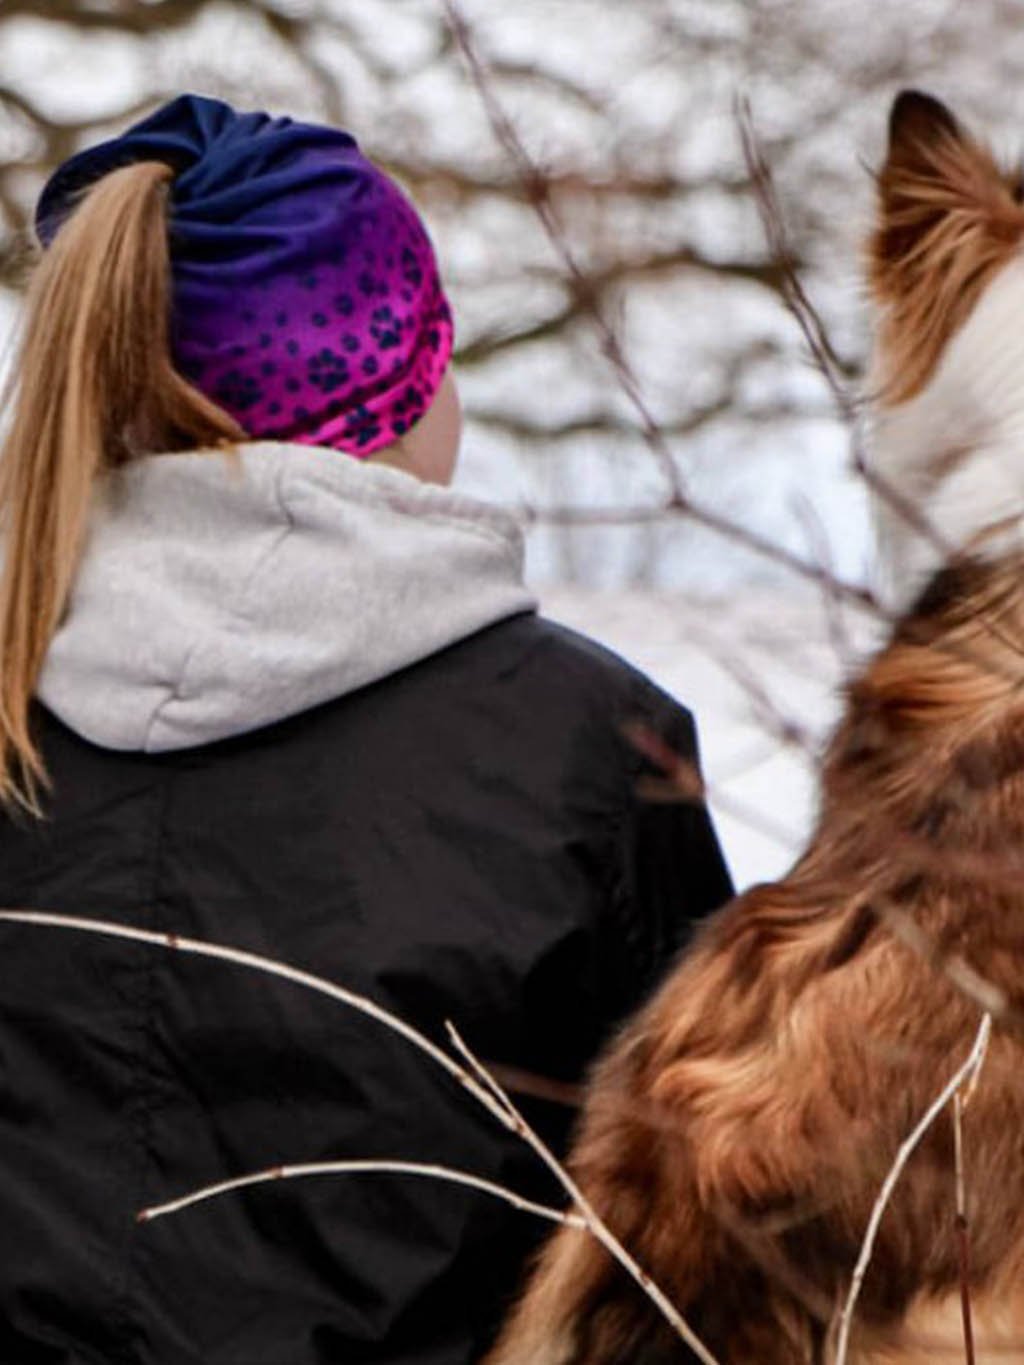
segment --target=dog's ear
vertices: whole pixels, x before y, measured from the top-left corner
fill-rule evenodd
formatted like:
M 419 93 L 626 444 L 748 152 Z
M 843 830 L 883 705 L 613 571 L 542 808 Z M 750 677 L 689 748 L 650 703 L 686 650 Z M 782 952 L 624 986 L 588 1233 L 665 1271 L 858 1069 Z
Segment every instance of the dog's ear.
M 962 139 L 963 135 L 956 119 L 947 106 L 934 97 L 923 92 L 908 89 L 900 92 L 895 98 L 890 112 L 888 162 L 893 163 L 919 163 L 927 165 L 930 152 L 938 145 Z
M 881 294 L 899 292 L 901 268 L 913 262 L 924 240 L 951 209 L 954 195 L 960 199 L 966 180 L 965 169 L 976 147 L 965 135 L 953 114 L 941 101 L 921 92 L 907 89 L 896 96 L 890 112 L 887 156 L 878 176 L 878 220 L 872 244 L 872 281 Z
M 1017 249 L 1024 235 L 1024 217 L 1017 180 L 1001 171 L 988 150 L 968 134 L 945 104 L 929 95 L 908 89 L 897 96 L 890 111 L 888 152 L 877 177 L 876 224 L 868 245 L 868 276 L 874 299 L 883 307 L 882 348 L 899 352 L 895 369 L 890 368 L 888 398 L 900 402 L 921 388 L 949 338 L 966 318 L 991 275 Z

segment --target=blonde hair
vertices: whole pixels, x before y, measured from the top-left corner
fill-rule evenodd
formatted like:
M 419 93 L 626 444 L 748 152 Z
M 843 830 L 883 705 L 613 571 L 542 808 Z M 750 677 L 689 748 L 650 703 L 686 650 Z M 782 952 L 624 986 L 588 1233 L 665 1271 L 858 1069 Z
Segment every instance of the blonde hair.
M 38 791 L 48 778 L 31 730 L 31 700 L 53 635 L 59 623 L 75 575 L 97 478 L 142 453 L 184 446 L 218 445 L 245 437 L 237 423 L 178 374 L 172 364 L 169 339 L 170 273 L 166 204 L 172 170 L 161 162 L 141 162 L 114 171 L 99 180 L 81 199 L 36 267 L 28 292 L 21 346 L 8 391 L 9 429 L 0 451 L 0 523 L 4 557 L 0 580 L 0 803 L 39 812 Z

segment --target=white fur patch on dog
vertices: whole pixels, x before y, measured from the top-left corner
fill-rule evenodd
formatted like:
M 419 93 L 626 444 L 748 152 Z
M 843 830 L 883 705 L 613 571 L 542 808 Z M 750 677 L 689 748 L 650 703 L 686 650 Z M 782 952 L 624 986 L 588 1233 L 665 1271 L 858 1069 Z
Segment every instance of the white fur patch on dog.
M 876 491 L 873 495 L 881 569 L 880 595 L 893 610 L 903 610 L 953 551 L 970 549 L 987 558 L 1024 545 L 1024 255 L 1018 255 L 992 279 L 964 326 L 952 337 L 928 385 L 910 401 L 891 407 L 876 406 L 872 426 L 871 465 L 888 484 L 923 516 L 935 536 L 924 535 L 894 504 Z M 872 377 L 874 391 L 883 393 L 888 376 L 879 365 Z

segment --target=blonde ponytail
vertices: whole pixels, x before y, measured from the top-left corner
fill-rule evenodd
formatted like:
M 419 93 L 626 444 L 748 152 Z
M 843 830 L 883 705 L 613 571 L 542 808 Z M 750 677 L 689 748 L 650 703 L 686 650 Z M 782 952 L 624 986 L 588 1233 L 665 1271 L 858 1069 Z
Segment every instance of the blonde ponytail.
M 4 562 L 0 578 L 0 804 L 38 810 L 38 791 L 47 774 L 30 730 L 31 698 L 74 579 L 97 477 L 143 452 L 185 446 L 212 445 L 245 438 L 235 421 L 185 381 L 172 367 L 169 342 L 170 278 L 166 213 L 170 168 L 156 161 L 122 167 L 102 178 L 82 199 L 41 259 L 28 292 L 22 344 L 10 387 L 10 427 L 0 453 L 0 526 Z

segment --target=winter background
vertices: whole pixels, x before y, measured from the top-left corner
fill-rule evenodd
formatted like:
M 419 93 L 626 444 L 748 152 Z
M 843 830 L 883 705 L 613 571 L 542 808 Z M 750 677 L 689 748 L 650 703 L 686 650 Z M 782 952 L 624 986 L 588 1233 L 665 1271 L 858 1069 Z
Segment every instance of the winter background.
M 491 127 L 436 0 L 5 0 L 0 7 L 0 328 L 12 337 L 30 248 L 30 208 L 50 167 L 84 142 L 115 131 L 181 88 L 221 96 L 238 104 L 342 122 L 418 201 L 435 238 L 459 324 L 457 364 L 468 420 L 459 484 L 466 490 L 529 511 L 528 572 L 547 612 L 614 647 L 696 711 L 712 804 L 738 887 L 785 871 L 814 819 L 816 757 L 837 711 L 842 680 L 879 635 L 876 622 L 678 515 L 606 526 L 545 523 L 545 506 L 612 512 L 658 499 L 659 469 L 600 348 L 592 307 L 612 323 L 692 497 L 853 583 L 870 582 L 873 570 L 867 496 L 850 466 L 849 438 L 781 300 L 781 271 L 766 247 L 732 115 L 737 96 L 746 96 L 777 180 L 796 262 L 852 383 L 863 369 L 869 321 L 859 275 L 859 250 L 871 213 L 871 168 L 881 156 L 888 105 L 897 89 L 912 84 L 938 92 L 1012 155 L 1024 99 L 1024 5 L 1015 0 L 915 0 L 865 6 L 832 0 L 461 0 L 459 6 L 490 72 L 490 82 L 544 179 L 583 278 L 568 279 Z

